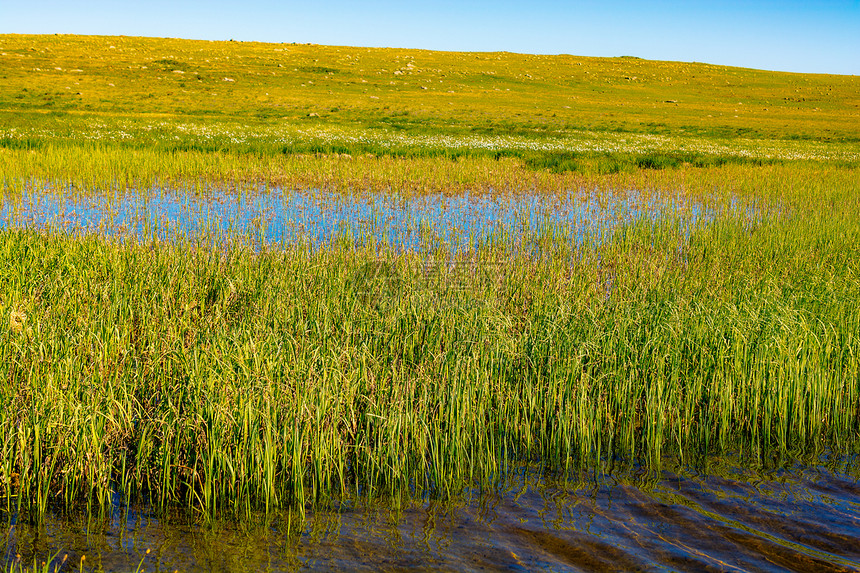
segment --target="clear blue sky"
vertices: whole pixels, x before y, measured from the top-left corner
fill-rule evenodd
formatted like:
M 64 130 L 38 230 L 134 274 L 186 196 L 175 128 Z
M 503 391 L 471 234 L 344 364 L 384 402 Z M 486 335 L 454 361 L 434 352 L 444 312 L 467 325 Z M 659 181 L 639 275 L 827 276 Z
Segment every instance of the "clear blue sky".
M 400 0 L 302 0 L 246 0 L 242 1 L 138 0 L 0 0 L 0 33 L 63 33 L 173 37 L 218 40 L 228 39 L 366 46 L 383 46 L 463 51 L 507 51 L 550 54 L 563 53 L 590 56 L 636 56 L 650 59 L 694 61 L 775 70 L 860 75 L 860 0 L 722 0 L 586 1 L 443 0 L 435 2 Z

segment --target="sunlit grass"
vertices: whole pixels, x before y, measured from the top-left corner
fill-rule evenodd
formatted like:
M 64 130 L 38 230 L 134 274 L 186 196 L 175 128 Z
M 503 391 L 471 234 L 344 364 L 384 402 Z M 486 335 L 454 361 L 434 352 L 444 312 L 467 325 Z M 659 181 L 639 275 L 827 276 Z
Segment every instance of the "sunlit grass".
M 320 243 L 261 244 L 241 229 L 222 242 L 205 233 L 165 237 L 111 229 L 79 234 L 41 221 L 7 222 L 0 234 L 0 454 L 0 501 L 10 510 L 108 503 L 115 490 L 161 507 L 181 504 L 209 515 L 307 505 L 333 495 L 405 495 L 445 497 L 468 487 L 492 488 L 511 467 L 533 464 L 554 473 L 632 463 L 658 469 L 666 457 L 691 462 L 727 452 L 755 464 L 857 453 L 860 403 L 860 325 L 858 147 L 850 109 L 856 99 L 856 79 L 768 73 L 690 64 L 497 54 L 462 54 L 121 38 L 32 37 L 0 36 L 4 78 L 0 86 L 0 180 L 8 212 L 28 194 L 93 199 L 107 206 L 121 193 L 225 193 L 243 197 L 274 189 L 412 198 L 434 194 L 553 199 L 586 196 L 603 205 L 630 192 L 666 207 L 654 216 L 609 223 L 597 212 L 594 232 L 577 235 L 556 228 L 500 229 L 478 246 L 458 251 L 427 232 L 412 250 L 343 233 Z M 717 119 L 728 107 L 753 104 L 782 110 L 775 119 L 763 109 L 739 119 Z M 70 95 L 45 95 L 60 80 L 79 86 Z M 694 224 L 685 206 L 693 202 L 711 214 Z M 617 121 L 602 116 L 629 104 Z
M 427 262 L 448 256 L 438 250 L 419 253 L 366 251 L 345 241 L 314 251 L 297 247 L 255 253 L 239 247 L 225 251 L 198 244 L 124 244 L 29 231 L 7 231 L 2 234 L 2 311 L 11 326 L 1 334 L 4 411 L 0 422 L 6 503 L 44 509 L 51 500 L 105 502 L 114 488 L 155 501 L 237 512 L 306 502 L 336 493 L 413 491 L 443 496 L 469 484 L 490 484 L 512 463 L 529 460 L 560 470 L 617 458 L 658 466 L 664 454 L 689 458 L 734 450 L 763 464 L 773 456 L 855 451 L 858 428 L 858 356 L 857 207 L 852 172 L 835 171 L 804 182 L 791 211 L 751 221 L 744 212 L 726 215 L 687 234 L 670 217 L 630 224 L 600 243 L 578 244 L 539 235 L 491 243 L 471 256 L 473 271 L 457 274 L 457 283 L 426 281 Z M 366 283 L 367 264 L 385 261 L 386 276 Z M 823 210 L 815 193 L 823 182 L 829 190 Z M 749 167 L 743 187 L 754 185 L 757 169 Z
M 2 121 L 11 126 L 50 126 L 80 114 L 97 122 L 144 114 L 169 123 L 178 117 L 192 117 L 215 128 L 222 122 L 383 128 L 400 133 L 540 137 L 582 130 L 728 138 L 808 139 L 857 142 L 856 111 L 859 78 L 852 76 L 778 73 L 696 63 L 647 61 L 635 58 L 588 58 L 564 55 L 544 56 L 503 53 L 464 53 L 243 42 L 206 42 L 160 38 L 0 35 L 0 68 L 5 76 L 0 84 L 0 108 L 16 112 Z

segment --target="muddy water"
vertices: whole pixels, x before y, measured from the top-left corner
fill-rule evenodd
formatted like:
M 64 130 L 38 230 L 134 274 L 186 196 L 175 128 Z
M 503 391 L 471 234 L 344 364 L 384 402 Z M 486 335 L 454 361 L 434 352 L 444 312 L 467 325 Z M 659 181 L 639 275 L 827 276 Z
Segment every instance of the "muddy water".
M 447 501 L 419 500 L 399 504 L 389 501 L 347 503 L 308 513 L 305 521 L 285 513 L 234 524 L 198 525 L 190 515 L 157 518 L 144 508 L 125 507 L 118 503 L 104 517 L 50 515 L 40 526 L 12 522 L 1 544 L 6 561 L 46 560 L 59 553 L 77 568 L 83 555 L 85 569 L 100 568 L 109 571 L 169 571 L 324 570 L 485 570 L 616 571 L 849 571 L 860 570 L 860 484 L 856 459 L 838 470 L 809 467 L 760 472 L 732 467 L 731 462 L 709 468 L 707 473 L 665 471 L 657 476 L 598 477 L 566 485 L 528 471 L 512 477 L 505 487 L 493 493 L 474 494 Z

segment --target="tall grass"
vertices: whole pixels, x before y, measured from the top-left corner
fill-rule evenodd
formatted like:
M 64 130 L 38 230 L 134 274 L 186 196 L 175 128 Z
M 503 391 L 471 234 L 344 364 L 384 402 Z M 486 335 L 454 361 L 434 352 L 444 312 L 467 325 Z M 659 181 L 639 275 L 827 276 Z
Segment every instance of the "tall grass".
M 455 253 L 427 237 L 415 253 L 343 235 L 319 250 L 293 245 L 214 244 L 203 235 L 162 242 L 3 226 L 0 240 L 0 500 L 7 510 L 107 504 L 115 490 L 162 507 L 183 503 L 208 515 L 306 505 L 329 496 L 406 494 L 444 497 L 465 487 L 493 487 L 511 468 L 534 462 L 555 473 L 619 462 L 658 467 L 667 456 L 689 460 L 731 451 L 757 463 L 821 454 L 857 453 L 860 424 L 860 326 L 858 144 L 850 112 L 858 81 L 851 77 L 782 74 L 678 63 L 501 54 L 466 54 L 148 39 L 0 35 L 8 79 L 0 89 L 0 183 L 4 209 L 40 192 L 97 199 L 164 187 L 202 194 L 213 187 L 249 194 L 263 186 L 346 192 L 544 194 L 601 197 L 634 189 L 645 199 L 681 197 L 676 211 L 579 239 L 550 228 L 500 232 L 470 253 Z M 690 197 L 717 216 L 690 229 L 683 199 Z
M 776 166 L 768 174 L 755 170 L 734 195 L 781 193 L 782 209 L 752 220 L 743 209 L 688 231 L 673 215 L 627 225 L 603 240 L 565 241 L 545 230 L 523 237 L 500 237 L 459 259 L 469 272 L 452 273 L 436 263 L 455 257 L 438 246 L 411 254 L 340 239 L 320 250 L 292 247 L 254 252 L 239 245 L 225 251 L 200 241 L 161 244 L 115 243 L 95 236 L 73 237 L 30 230 L 5 230 L 0 235 L 0 385 L 0 497 L 8 507 L 43 511 L 51 504 L 106 503 L 115 489 L 160 505 L 180 503 L 205 511 L 241 514 L 356 492 L 369 495 L 403 492 L 444 496 L 465 486 L 492 486 L 510 464 L 531 461 L 558 472 L 620 459 L 657 468 L 666 455 L 690 459 L 727 450 L 760 462 L 809 454 L 856 452 L 860 420 L 860 286 L 856 276 L 860 241 L 855 171 L 823 169 L 787 188 Z
M 466 191 L 473 193 L 568 193 L 584 190 L 607 194 L 636 188 L 644 193 L 683 190 L 704 202 L 735 194 L 783 203 L 799 193 L 807 199 L 810 181 L 823 172 L 856 173 L 856 162 L 823 161 L 812 159 L 778 160 L 729 159 L 717 155 L 691 156 L 676 160 L 676 167 L 641 169 L 636 162 L 659 161 L 662 155 L 648 153 L 578 155 L 561 152 L 518 156 L 470 155 L 452 159 L 435 155 L 404 157 L 390 155 L 296 154 L 257 155 L 227 152 L 183 151 L 115 146 L 98 142 L 72 145 L 47 144 L 38 150 L 0 149 L 0 190 L 10 204 L 30 189 L 41 194 L 46 187 L 68 195 L 100 196 L 118 191 L 140 192 L 147 189 L 171 187 L 201 193 L 210 185 L 254 191 L 262 186 L 277 186 L 289 189 L 316 189 L 349 193 L 392 192 L 401 195 L 432 192 L 455 193 Z

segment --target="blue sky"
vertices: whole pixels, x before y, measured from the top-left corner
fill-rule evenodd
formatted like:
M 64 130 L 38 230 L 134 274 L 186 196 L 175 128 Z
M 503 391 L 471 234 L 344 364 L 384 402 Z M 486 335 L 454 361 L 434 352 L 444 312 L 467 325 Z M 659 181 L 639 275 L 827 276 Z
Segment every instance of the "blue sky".
M 693 61 L 776 70 L 860 75 L 860 0 L 795 1 L 733 0 L 711 2 L 668 0 L 637 2 L 627 0 L 579 1 L 442 0 L 435 2 L 380 0 L 353 2 L 344 0 L 288 1 L 262 0 L 192 2 L 187 0 L 112 1 L 0 0 L 0 33 L 64 33 L 174 37 L 219 40 L 229 39 L 367 46 L 383 46 L 463 51 L 506 51 L 549 54 L 564 53 L 589 56 L 636 56 L 651 59 Z

